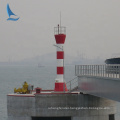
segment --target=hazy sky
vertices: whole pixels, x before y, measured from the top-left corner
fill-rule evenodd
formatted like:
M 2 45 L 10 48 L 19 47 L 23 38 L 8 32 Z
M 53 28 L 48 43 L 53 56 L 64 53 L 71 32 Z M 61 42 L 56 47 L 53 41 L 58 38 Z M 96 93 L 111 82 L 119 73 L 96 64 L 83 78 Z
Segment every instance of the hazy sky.
M 25 58 L 32 57 L 39 55 L 45 54 L 56 51 L 56 48 L 52 45 L 55 44 L 54 33 L 54 28 L 59 22 L 59 15 L 61 10 L 62 16 L 62 25 L 67 27 L 67 36 L 65 44 L 65 53 L 70 55 L 75 56 L 82 53 L 86 54 L 86 56 L 91 57 L 98 57 L 98 56 L 106 58 L 110 56 L 115 53 L 120 53 L 120 0 L 0 0 L 0 61 L 8 61 L 10 58 L 12 61 L 21 60 Z M 6 20 L 8 17 L 7 13 L 6 8 L 7 3 L 9 3 L 11 9 L 20 19 L 15 22 Z

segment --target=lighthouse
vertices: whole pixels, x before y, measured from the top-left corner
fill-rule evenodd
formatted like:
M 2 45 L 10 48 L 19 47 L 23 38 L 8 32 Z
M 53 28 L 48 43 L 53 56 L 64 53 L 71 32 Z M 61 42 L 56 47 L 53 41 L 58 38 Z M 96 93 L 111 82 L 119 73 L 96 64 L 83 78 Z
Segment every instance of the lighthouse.
M 66 28 L 64 27 L 62 27 L 58 25 L 58 26 L 54 28 L 54 34 L 56 42 L 56 46 L 55 44 L 57 52 L 56 51 L 57 66 L 57 70 L 56 68 L 57 72 L 56 70 L 57 76 L 57 78 L 55 80 L 55 86 L 54 91 L 67 91 L 66 82 L 65 84 L 64 77 L 64 71 L 65 73 L 64 68 L 64 46 L 66 35 Z

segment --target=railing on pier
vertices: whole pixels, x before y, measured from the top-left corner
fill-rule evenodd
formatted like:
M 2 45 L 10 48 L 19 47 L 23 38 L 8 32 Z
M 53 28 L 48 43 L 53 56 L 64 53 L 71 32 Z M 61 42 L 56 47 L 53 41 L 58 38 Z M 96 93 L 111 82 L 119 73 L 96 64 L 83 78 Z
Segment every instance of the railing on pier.
M 75 68 L 75 75 L 78 76 L 94 76 L 105 77 L 116 78 L 120 78 L 120 65 L 116 64 L 112 65 L 110 64 L 106 64 L 104 65 L 76 65 Z
M 79 77 L 76 77 L 66 83 L 66 87 L 67 85 L 68 92 L 72 92 L 77 90 L 78 88 L 78 79 L 77 78 Z M 65 85 L 64 88 L 65 90 Z

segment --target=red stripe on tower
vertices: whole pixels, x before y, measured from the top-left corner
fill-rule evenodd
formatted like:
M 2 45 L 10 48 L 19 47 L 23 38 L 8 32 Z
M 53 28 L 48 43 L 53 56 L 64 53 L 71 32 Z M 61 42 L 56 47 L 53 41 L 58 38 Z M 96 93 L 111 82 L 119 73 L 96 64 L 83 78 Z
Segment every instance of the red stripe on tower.
M 64 59 L 64 52 L 62 51 L 57 51 L 57 59 Z
M 64 70 L 63 67 L 57 67 L 57 74 L 64 74 Z
M 64 34 L 59 34 L 59 36 L 57 35 L 55 35 L 56 43 L 59 44 L 64 44 L 65 42 L 66 35 Z

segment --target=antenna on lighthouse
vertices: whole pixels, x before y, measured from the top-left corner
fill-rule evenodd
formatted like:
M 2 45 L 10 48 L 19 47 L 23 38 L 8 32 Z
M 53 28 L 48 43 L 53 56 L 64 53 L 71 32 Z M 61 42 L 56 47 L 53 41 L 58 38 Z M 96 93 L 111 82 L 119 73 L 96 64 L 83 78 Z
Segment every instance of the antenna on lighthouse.
M 61 26 L 61 10 L 60 12 L 60 28 Z

